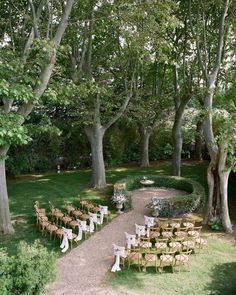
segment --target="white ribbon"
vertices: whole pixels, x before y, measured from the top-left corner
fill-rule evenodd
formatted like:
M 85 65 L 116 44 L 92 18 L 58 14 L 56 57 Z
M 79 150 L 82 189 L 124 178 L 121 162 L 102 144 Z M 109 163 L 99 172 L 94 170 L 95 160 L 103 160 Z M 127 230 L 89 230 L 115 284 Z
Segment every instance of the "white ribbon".
M 136 244 L 136 236 L 134 235 L 129 234 L 126 232 L 125 231 L 126 240 L 127 248 L 130 249 L 131 249 L 131 246 L 135 246 Z
M 105 206 L 99 205 L 100 211 L 102 213 L 105 215 L 109 214 L 108 213 L 108 206 Z
M 60 246 L 60 247 L 62 250 L 61 252 L 65 253 L 68 250 L 69 246 L 69 239 L 72 239 L 72 229 L 67 229 L 63 227 L 63 233 L 64 231 L 63 238 L 62 242 Z
M 87 226 L 86 221 L 84 221 L 77 219 L 78 225 L 79 230 L 78 233 L 77 237 L 75 239 L 76 241 L 80 241 L 82 238 L 83 231 L 87 231 Z
M 98 224 L 102 225 L 103 224 L 104 214 L 103 212 L 100 212 L 100 221 L 99 219 Z
M 100 224 L 103 224 L 104 216 L 104 215 L 108 215 L 108 206 L 105 206 L 99 205 L 100 211 Z
M 150 235 L 150 227 L 155 225 L 155 218 L 153 217 L 149 217 L 144 215 L 145 223 L 145 224 L 147 227 L 147 237 L 151 236 Z
M 119 270 L 121 270 L 120 265 L 120 257 L 124 257 L 125 258 L 126 256 L 125 251 L 125 247 L 121 247 L 114 244 L 113 243 L 114 250 L 114 254 L 116 258 L 114 265 L 112 267 L 111 272 L 121 271 Z
M 135 231 L 139 238 L 141 237 L 139 236 L 145 236 L 146 232 L 145 230 L 145 226 L 140 225 L 136 224 L 135 223 L 135 227 L 136 231 Z
M 94 224 L 93 217 L 90 216 L 89 221 L 90 219 L 89 229 L 90 233 L 93 232 L 94 232 Z

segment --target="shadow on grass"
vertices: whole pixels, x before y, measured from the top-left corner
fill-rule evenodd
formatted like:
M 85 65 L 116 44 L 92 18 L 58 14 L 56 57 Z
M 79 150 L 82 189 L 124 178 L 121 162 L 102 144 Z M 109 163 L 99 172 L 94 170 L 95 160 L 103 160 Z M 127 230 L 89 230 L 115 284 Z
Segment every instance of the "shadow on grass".
M 212 270 L 212 279 L 211 283 L 207 286 L 207 290 L 210 291 L 210 294 L 215 295 L 223 295 L 221 294 L 227 295 L 231 295 L 236 294 L 236 262 L 231 262 L 233 263 L 229 263 L 217 264 Z
M 131 266 L 130 270 L 128 270 L 126 269 L 119 272 L 111 273 L 110 275 L 109 282 L 114 288 L 124 287 L 128 289 L 143 289 L 145 284 L 144 283 L 144 279 L 137 270 L 134 266 Z

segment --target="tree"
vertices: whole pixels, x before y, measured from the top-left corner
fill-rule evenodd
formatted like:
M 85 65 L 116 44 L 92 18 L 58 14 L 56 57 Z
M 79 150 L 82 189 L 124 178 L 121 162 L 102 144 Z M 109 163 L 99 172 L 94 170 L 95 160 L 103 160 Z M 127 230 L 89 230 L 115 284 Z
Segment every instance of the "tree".
M 39 102 L 47 87 L 55 65 L 57 51 L 63 35 L 67 26 L 68 19 L 73 5 L 74 0 L 68 0 L 60 6 L 53 6 L 50 1 L 39 1 L 36 8 L 34 2 L 24 3 L 15 3 L 8 1 L 4 2 L 5 17 L 10 19 L 1 35 L 2 52 L 1 61 L 1 74 L 2 78 L 0 90 L 0 124 L 1 128 L 0 133 L 0 231 L 6 234 L 13 233 L 14 230 L 11 224 L 6 180 L 5 165 L 7 154 L 11 144 L 24 144 L 28 139 L 25 128 L 23 124 L 32 111 L 35 105 Z
M 227 21 L 227 17 L 231 1 L 225 0 L 221 3 L 207 2 L 203 1 L 196 3 L 189 0 L 189 17 L 193 35 L 195 40 L 198 56 L 198 60 L 202 73 L 202 77 L 205 89 L 204 100 L 205 116 L 203 126 L 203 131 L 205 140 L 211 159 L 207 172 L 207 177 L 209 190 L 209 194 L 207 204 L 207 211 L 204 222 L 209 223 L 214 222 L 217 218 L 221 218 L 224 229 L 229 233 L 233 231 L 230 219 L 227 200 L 227 192 L 228 178 L 231 166 L 227 166 L 227 159 L 230 129 L 224 126 L 223 139 L 217 141 L 213 129 L 213 101 L 219 77 L 225 45 L 227 41 L 226 37 L 229 35 L 230 27 Z M 194 10 L 196 13 L 196 21 L 194 24 L 192 17 Z M 193 11 L 193 3 L 195 5 Z
M 104 1 L 90 1 L 85 9 L 87 18 L 84 22 L 84 27 L 83 34 L 79 34 L 82 38 L 73 38 L 71 62 L 71 70 L 73 83 L 78 86 L 80 90 L 77 95 L 77 102 L 80 101 L 79 106 L 83 105 L 84 120 L 85 130 L 91 145 L 92 157 L 92 186 L 100 188 L 106 186 L 105 169 L 103 155 L 103 138 L 106 131 L 119 119 L 126 109 L 131 98 L 137 91 L 140 87 L 142 78 L 140 75 L 143 62 L 148 44 L 154 42 L 153 35 L 161 36 L 158 32 L 162 30 L 166 24 L 163 22 L 170 19 L 172 0 L 162 5 L 163 11 L 157 9 L 157 3 L 140 3 L 140 1 L 116 1 L 115 3 Z M 84 85 L 87 90 L 82 102 L 78 97 L 82 98 L 81 89 Z M 77 37 L 78 30 L 75 26 L 72 30 Z M 158 46 L 162 41 L 161 39 L 157 41 Z

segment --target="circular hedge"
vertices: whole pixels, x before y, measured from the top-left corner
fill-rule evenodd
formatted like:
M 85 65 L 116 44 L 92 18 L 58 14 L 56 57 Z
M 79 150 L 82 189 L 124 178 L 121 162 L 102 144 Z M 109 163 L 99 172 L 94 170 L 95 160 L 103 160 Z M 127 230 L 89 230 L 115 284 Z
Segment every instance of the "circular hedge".
M 205 201 L 205 191 L 203 187 L 197 182 L 187 178 L 170 176 L 149 175 L 145 175 L 149 179 L 154 181 L 153 187 L 161 187 L 172 188 L 185 191 L 187 195 L 164 198 L 153 197 L 151 202 L 146 206 L 151 209 L 153 216 L 168 217 L 173 217 L 199 210 L 204 205 Z M 131 191 L 139 188 L 143 187 L 140 183 L 144 176 L 135 176 L 133 177 L 129 177 L 119 180 L 114 186 L 114 191 L 124 193 L 127 197 L 128 201 L 125 205 L 126 209 L 127 208 L 131 207 Z

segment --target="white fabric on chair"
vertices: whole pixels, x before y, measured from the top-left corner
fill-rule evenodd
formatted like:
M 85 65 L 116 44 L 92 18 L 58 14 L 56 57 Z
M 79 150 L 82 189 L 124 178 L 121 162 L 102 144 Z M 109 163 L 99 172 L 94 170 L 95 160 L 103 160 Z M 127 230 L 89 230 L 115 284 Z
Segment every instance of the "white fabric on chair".
M 126 240 L 127 248 L 130 249 L 131 249 L 131 246 L 135 246 L 136 244 L 136 236 L 131 234 L 129 234 L 126 232 L 125 231 Z
M 136 234 L 140 239 L 140 236 L 145 236 L 146 233 L 145 226 L 141 225 L 135 224 L 135 230 Z
M 94 232 L 94 220 L 92 216 L 90 216 L 89 221 L 90 219 L 89 229 L 90 233 Z
M 125 247 L 118 246 L 114 244 L 113 243 L 114 250 L 114 254 L 116 258 L 115 264 L 112 267 L 111 272 L 112 272 L 120 271 L 121 270 L 120 265 L 120 257 L 126 258 Z
M 149 217 L 144 215 L 145 223 L 145 224 L 147 227 L 147 237 L 149 237 L 150 233 L 150 227 L 155 225 L 155 218 L 153 217 Z
M 79 229 L 77 237 L 76 236 L 75 240 L 78 241 L 82 240 L 82 235 L 83 231 L 86 231 L 87 229 L 86 221 L 84 221 L 77 219 L 78 225 L 78 231 Z
M 108 206 L 105 206 L 99 205 L 100 210 L 101 214 L 103 212 L 104 215 L 107 215 L 108 213 Z
M 97 213 L 93 213 L 89 212 L 89 216 L 93 218 L 93 222 L 97 224 L 100 224 L 100 226 L 103 222 L 103 217 L 104 213 L 101 212 L 101 216 L 99 220 L 98 219 Z
M 62 250 L 61 252 L 65 253 L 68 250 L 69 246 L 69 239 L 72 239 L 72 229 L 67 229 L 63 227 L 63 231 L 64 233 L 62 242 L 60 246 L 60 247 Z

